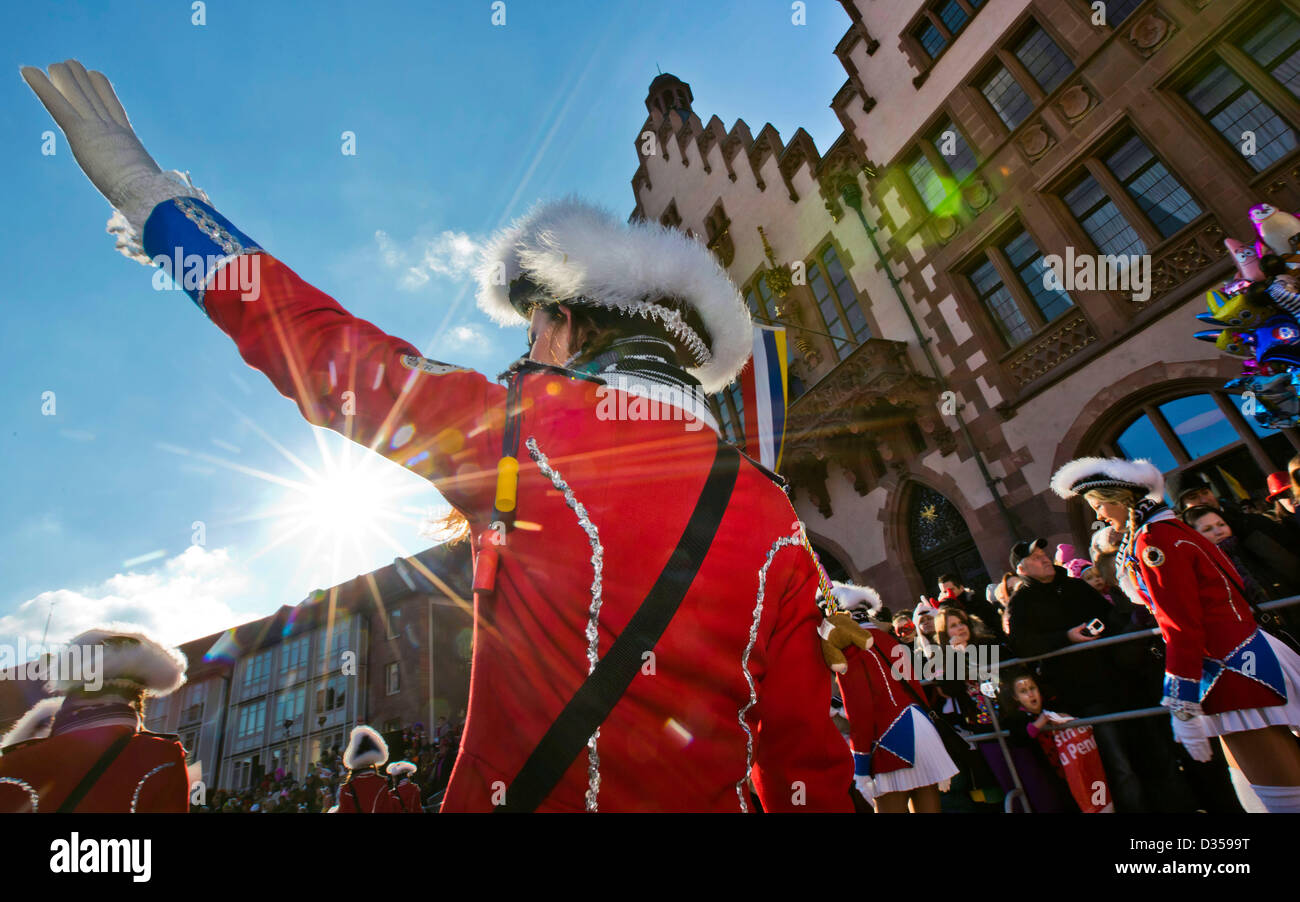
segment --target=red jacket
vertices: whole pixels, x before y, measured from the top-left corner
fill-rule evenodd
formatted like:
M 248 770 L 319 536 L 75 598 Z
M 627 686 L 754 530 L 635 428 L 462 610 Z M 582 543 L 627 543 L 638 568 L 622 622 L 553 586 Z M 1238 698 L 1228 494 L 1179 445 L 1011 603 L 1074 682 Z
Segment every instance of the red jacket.
M 132 730 L 129 726 L 114 725 L 69 731 L 41 739 L 35 739 L 6 748 L 0 760 L 0 812 L 55 812 L 114 742 L 124 736 L 133 736 L 75 808 L 75 812 L 114 813 L 188 812 L 188 780 L 184 749 L 174 736 Z
M 864 774 L 876 775 L 912 766 L 916 761 L 898 755 L 903 749 L 896 747 L 892 750 L 879 746 L 880 739 L 899 719 L 908 706 L 925 697 L 922 686 L 914 679 L 907 680 L 917 698 L 909 694 L 902 681 L 894 674 L 898 668 L 907 667 L 903 672 L 911 675 L 913 660 L 911 651 L 890 633 L 873 625 L 869 627 L 875 648 L 865 651 L 851 645 L 845 652 L 848 672 L 837 676 L 845 711 L 850 724 L 850 738 L 859 770 Z
M 468 720 L 442 811 L 488 811 L 589 672 L 587 625 L 599 591 L 597 654 L 605 653 L 663 570 L 700 492 L 715 454 L 716 436 L 709 428 L 687 430 L 681 420 L 618 419 L 597 413 L 604 387 L 600 381 L 553 369 L 532 369 L 521 377 L 522 426 L 520 430 L 517 521 L 500 553 L 495 593 L 477 596 Z M 734 811 L 746 806 L 744 782 L 750 771 L 765 810 L 850 810 L 851 758 L 826 712 L 827 672 L 819 649 L 815 570 L 787 496 L 758 467 L 744 462 L 715 540 L 671 625 L 599 732 L 595 753 L 578 755 L 541 810 L 582 811 L 589 788 L 596 788 L 596 808 L 614 811 Z M 202 302 L 213 322 L 233 338 L 246 362 L 264 372 L 312 423 L 331 427 L 431 480 L 480 535 L 491 523 L 506 390 L 477 373 L 421 359 L 415 347 L 359 320 L 269 255 L 262 255 L 259 299 L 243 301 L 237 290 L 209 290 Z
M 1178 519 L 1169 516 L 1151 520 L 1138 530 L 1124 568 L 1128 589 L 1134 590 L 1154 613 L 1166 644 L 1165 705 L 1209 714 L 1277 705 L 1287 700 L 1276 657 L 1262 638 L 1247 600 L 1239 589 L 1240 577 L 1222 550 Z
M 363 771 L 352 775 L 349 780 L 340 785 L 337 801 L 337 813 L 389 813 L 397 807 L 386 779 L 374 771 Z
M 408 779 L 403 779 L 392 791 L 395 803 L 392 810 L 397 813 L 423 813 L 420 789 L 418 785 Z

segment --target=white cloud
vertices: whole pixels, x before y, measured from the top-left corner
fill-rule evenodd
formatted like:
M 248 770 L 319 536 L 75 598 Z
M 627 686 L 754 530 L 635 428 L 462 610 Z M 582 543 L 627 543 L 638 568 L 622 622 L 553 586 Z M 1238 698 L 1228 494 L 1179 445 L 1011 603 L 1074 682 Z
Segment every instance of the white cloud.
M 97 586 L 83 589 L 58 589 L 42 593 L 18 606 L 14 612 L 0 617 L 0 636 L 25 637 L 28 643 L 40 642 L 52 601 L 54 605 L 48 640 L 52 645 L 67 642 L 82 631 L 104 622 L 117 621 L 140 625 L 167 642 L 179 644 L 256 618 L 259 613 L 243 608 L 243 599 L 249 597 L 249 580 L 243 568 L 232 560 L 227 549 L 207 550 L 199 546 L 191 546 L 153 571 L 118 573 Z
M 435 276 L 456 280 L 468 277 L 479 260 L 481 247 L 478 241 L 464 232 L 444 231 L 433 237 L 415 237 L 404 247 L 394 242 L 386 232 L 379 230 L 374 234 L 381 260 L 386 267 L 401 271 L 399 286 L 406 290 L 416 290 L 427 283 Z
M 489 338 L 478 325 L 472 324 L 464 324 L 453 327 L 446 332 L 439 342 L 441 348 L 456 349 L 487 350 L 490 346 Z

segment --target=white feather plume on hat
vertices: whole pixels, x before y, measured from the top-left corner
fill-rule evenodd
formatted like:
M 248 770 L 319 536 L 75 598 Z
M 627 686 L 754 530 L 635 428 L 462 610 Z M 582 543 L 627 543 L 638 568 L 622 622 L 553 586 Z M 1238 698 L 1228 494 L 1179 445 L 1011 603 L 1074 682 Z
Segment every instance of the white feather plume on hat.
M 518 325 L 525 321 L 510 301 L 510 285 L 523 274 L 555 300 L 598 306 L 658 318 L 686 347 L 705 352 L 708 360 L 688 369 L 711 394 L 731 383 L 751 355 L 752 325 L 747 306 L 724 269 L 703 245 L 676 229 L 649 222 L 623 223 L 604 209 L 571 195 L 562 199 L 537 203 L 528 213 L 494 235 L 485 246 L 482 263 L 477 270 L 479 307 L 501 325 Z M 652 303 L 661 297 L 679 300 L 695 311 L 709 334 L 707 349 L 674 311 Z
M 1051 487 L 1061 498 L 1069 498 L 1095 488 L 1111 487 L 1116 488 L 1129 488 L 1140 492 L 1145 491 L 1145 497 L 1150 500 L 1159 501 L 1163 499 L 1164 481 L 1160 470 L 1147 459 L 1133 461 L 1115 458 L 1084 457 L 1070 461 L 1058 469 L 1051 479 Z
M 417 770 L 416 765 L 408 761 L 396 761 L 387 765 L 385 772 L 390 775 L 399 778 L 405 775 L 413 773 Z
M 63 702 L 63 696 L 42 699 L 20 717 L 5 735 L 0 740 L 0 749 L 12 745 L 32 739 L 47 737 Z
M 105 685 L 113 684 L 143 687 L 148 698 L 169 695 L 185 683 L 188 662 L 181 651 L 164 643 L 138 625 L 123 623 L 108 623 L 82 632 L 69 643 L 70 648 L 103 646 L 102 673 L 82 673 L 82 679 L 66 678 L 47 682 L 47 691 L 60 696 L 99 680 Z
M 832 584 L 836 600 L 842 609 L 851 610 L 865 606 L 871 613 L 878 613 L 883 607 L 883 600 L 877 591 L 870 587 L 857 585 L 850 583 L 833 581 Z
M 383 764 L 388 758 L 388 748 L 382 736 L 374 729 L 365 725 L 357 725 L 351 732 L 348 744 L 343 756 L 343 763 L 347 769 L 352 770 Z

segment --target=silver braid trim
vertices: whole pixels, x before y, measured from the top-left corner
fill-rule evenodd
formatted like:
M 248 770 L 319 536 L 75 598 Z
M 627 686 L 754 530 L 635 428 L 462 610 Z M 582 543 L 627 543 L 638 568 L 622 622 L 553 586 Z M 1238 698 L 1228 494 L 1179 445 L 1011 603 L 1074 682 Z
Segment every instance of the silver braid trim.
M 749 659 L 756 641 L 764 603 L 767 572 L 780 549 L 787 546 L 802 544 L 800 534 L 790 536 L 783 536 L 774 542 L 767 553 L 765 561 L 758 573 L 758 585 L 757 598 L 748 639 L 742 658 L 742 670 L 749 688 L 749 701 L 738 710 L 738 721 L 746 736 L 746 765 L 745 772 L 735 785 L 741 812 L 748 812 L 748 804 L 744 787 L 753 765 L 753 735 L 744 717 L 757 702 L 756 688 L 749 670 Z
M 599 661 L 599 642 L 598 619 L 602 603 L 603 567 L 603 548 L 596 525 L 592 522 L 584 505 L 577 500 L 572 490 L 559 472 L 552 468 L 547 458 L 539 449 L 535 437 L 529 436 L 525 443 L 531 457 L 537 464 L 539 469 L 563 495 L 567 506 L 575 512 L 580 526 L 587 535 L 592 551 L 591 560 L 593 575 L 590 591 L 591 595 L 588 621 L 585 633 L 588 642 L 587 653 L 589 676 Z M 587 812 L 598 812 L 597 800 L 600 784 L 600 763 L 597 746 L 600 731 L 598 727 L 588 740 L 588 788 L 585 798 Z
M 136 813 L 139 796 L 144 785 L 152 776 L 165 769 L 174 766 L 176 762 L 168 762 L 154 768 L 145 775 L 138 783 L 133 793 L 130 808 L 130 813 Z
M 30 784 L 18 778 L 10 777 L 0 777 L 0 785 L 8 784 L 16 786 L 27 793 L 32 809 L 32 813 L 38 812 L 39 808 L 39 795 Z

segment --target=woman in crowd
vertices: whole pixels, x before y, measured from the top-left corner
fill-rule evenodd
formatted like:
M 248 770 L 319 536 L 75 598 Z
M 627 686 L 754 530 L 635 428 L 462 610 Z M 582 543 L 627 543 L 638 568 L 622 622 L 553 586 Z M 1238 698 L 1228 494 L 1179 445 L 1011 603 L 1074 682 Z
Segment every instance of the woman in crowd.
M 1118 560 L 1122 589 L 1130 598 L 1152 609 L 1167 645 L 1163 705 L 1170 709 L 1174 735 L 1199 762 L 1211 759 L 1210 739 L 1219 736 L 1268 810 L 1300 812 L 1300 751 L 1290 730 L 1300 726 L 1300 656 L 1256 625 L 1237 573 L 1230 560 L 1212 542 L 1174 516 L 1163 501 L 1164 481 L 1160 472 L 1151 462 L 1103 458 L 1080 458 L 1065 465 L 1052 477 L 1051 486 L 1063 499 L 1082 495 L 1099 518 L 1124 534 Z
M 1184 522 L 1217 546 L 1231 561 L 1241 578 L 1246 596 L 1255 604 L 1300 593 L 1300 572 L 1288 572 L 1291 561 L 1264 558 L 1242 544 L 1216 509 L 1204 506 L 1195 506 L 1185 511 L 1182 516 Z M 1300 561 L 1294 564 L 1300 570 Z

